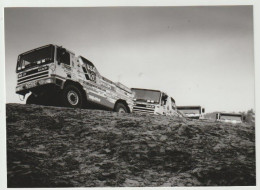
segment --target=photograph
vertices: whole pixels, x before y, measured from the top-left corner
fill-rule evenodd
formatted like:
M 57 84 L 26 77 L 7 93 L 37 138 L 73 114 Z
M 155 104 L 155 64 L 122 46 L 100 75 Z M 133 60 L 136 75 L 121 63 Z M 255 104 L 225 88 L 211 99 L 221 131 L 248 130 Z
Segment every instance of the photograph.
M 133 6 L 29 7 L 4 7 L 4 24 L 5 86 L 6 174 L 7 188 L 116 187 L 205 187 L 256 186 L 255 80 L 254 37 L 254 5 L 236 5 L 170 6 Z

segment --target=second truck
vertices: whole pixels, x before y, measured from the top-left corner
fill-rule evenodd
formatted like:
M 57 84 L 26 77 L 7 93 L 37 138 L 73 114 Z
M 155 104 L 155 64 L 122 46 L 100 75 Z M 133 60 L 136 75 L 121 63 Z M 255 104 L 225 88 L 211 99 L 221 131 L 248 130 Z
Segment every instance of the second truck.
M 158 115 L 176 116 L 180 116 L 178 112 L 177 113 L 177 108 L 174 99 L 165 93 L 161 91 L 157 90 L 147 89 L 135 88 L 131 88 L 134 93 L 134 103 L 133 112 L 136 113 L 146 113 Z

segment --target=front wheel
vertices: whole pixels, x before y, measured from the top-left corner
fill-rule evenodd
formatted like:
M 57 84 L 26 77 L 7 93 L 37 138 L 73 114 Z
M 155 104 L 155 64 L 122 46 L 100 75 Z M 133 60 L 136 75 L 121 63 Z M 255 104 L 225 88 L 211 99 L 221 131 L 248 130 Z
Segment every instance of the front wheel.
M 40 103 L 39 98 L 38 98 L 32 94 L 27 98 L 26 103 L 27 104 L 39 104 Z
M 115 108 L 115 112 L 122 113 L 129 113 L 125 105 L 121 103 L 117 103 Z
M 83 108 L 85 102 L 85 98 L 82 91 L 77 87 L 72 85 L 69 85 L 65 87 L 62 94 L 63 100 L 64 105 L 69 107 L 78 108 Z

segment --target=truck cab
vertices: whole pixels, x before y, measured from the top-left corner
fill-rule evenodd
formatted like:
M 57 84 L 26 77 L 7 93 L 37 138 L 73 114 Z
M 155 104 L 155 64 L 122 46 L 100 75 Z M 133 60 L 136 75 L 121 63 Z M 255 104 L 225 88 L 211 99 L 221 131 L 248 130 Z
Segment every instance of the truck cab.
M 184 114 L 187 118 L 196 119 L 204 119 L 205 108 L 203 108 L 200 106 L 177 106 L 177 109 Z
M 174 115 L 178 115 L 176 106 L 175 101 L 174 99 L 165 93 L 158 90 L 149 89 L 133 88 L 131 89 L 134 94 L 134 103 L 133 112 L 136 113 L 145 113 L 159 115 L 168 115 L 172 116 Z
M 59 104 L 70 107 L 87 108 L 98 108 L 117 111 L 120 112 L 131 112 L 133 105 L 133 95 L 131 89 L 120 83 L 113 82 L 101 75 L 93 63 L 84 57 L 82 56 L 76 56 L 74 52 L 60 46 L 49 44 L 23 53 L 18 56 L 16 72 L 17 74 L 17 80 L 16 93 L 24 96 L 29 93 L 31 94 L 26 101 L 27 104 L 35 104 L 48 105 Z
M 216 116 L 216 120 L 222 122 L 237 124 L 238 123 L 244 123 L 242 122 L 246 119 L 245 118 L 242 114 L 226 113 L 217 113 Z

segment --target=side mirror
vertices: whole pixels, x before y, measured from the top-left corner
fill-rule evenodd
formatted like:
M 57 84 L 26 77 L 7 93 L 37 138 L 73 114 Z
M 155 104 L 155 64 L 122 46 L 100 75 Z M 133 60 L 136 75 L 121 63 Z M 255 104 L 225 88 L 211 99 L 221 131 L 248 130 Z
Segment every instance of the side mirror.
M 246 116 L 242 116 L 242 120 L 245 121 L 246 120 Z
M 205 113 L 205 108 L 202 108 L 202 113 Z

